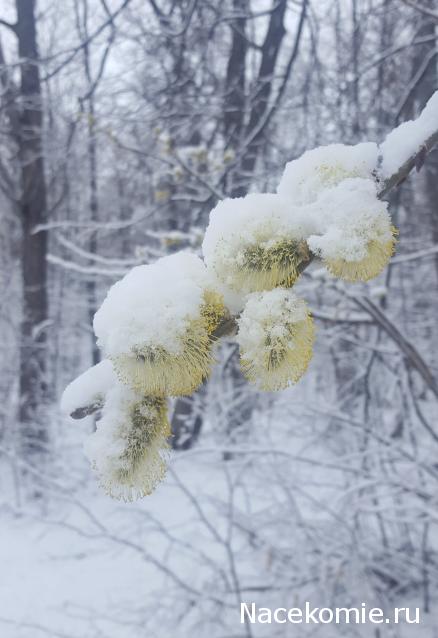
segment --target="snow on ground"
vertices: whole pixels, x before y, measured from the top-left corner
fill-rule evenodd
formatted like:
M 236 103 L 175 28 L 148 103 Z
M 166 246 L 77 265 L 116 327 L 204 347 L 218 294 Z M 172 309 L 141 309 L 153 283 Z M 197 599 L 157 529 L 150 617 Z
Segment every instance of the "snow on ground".
M 38 638 L 46 636 L 65 638 L 184 638 L 189 635 L 180 624 L 159 629 L 160 616 L 152 626 L 148 623 L 158 610 L 156 605 L 162 602 L 162 593 L 156 601 L 156 594 L 162 591 L 164 580 L 153 567 L 140 559 L 136 551 L 126 546 L 96 537 L 84 537 L 66 525 L 79 525 L 84 534 L 87 527 L 79 514 L 65 511 L 62 524 L 2 514 L 0 554 L 1 573 L 0 584 L 0 637 L 5 638 Z M 116 528 L 121 535 L 123 531 L 124 507 L 132 510 L 132 506 L 108 505 L 103 496 L 90 494 L 83 500 L 93 513 Z M 175 520 L 185 514 L 175 510 L 175 498 L 170 501 L 172 486 L 166 485 L 156 496 L 152 496 L 148 505 L 165 511 L 175 519 L 173 530 L 180 532 L 185 526 Z M 404 627 L 400 633 L 383 635 L 391 636 L 435 638 L 438 634 L 433 621 L 423 617 L 421 626 Z M 357 634 L 343 634 L 336 625 L 313 628 L 313 635 L 334 638 L 340 635 L 375 636 L 373 627 L 360 627 Z M 165 542 L 154 537 L 149 549 L 155 556 L 162 555 Z M 308 635 L 309 627 L 290 627 L 281 636 Z M 259 627 L 257 636 L 273 636 L 273 626 Z M 236 634 L 223 634 L 228 638 L 232 635 L 243 636 L 236 613 Z M 295 595 L 283 603 L 287 606 L 295 606 L 297 599 Z M 192 582 L 196 581 L 195 574 L 187 571 L 184 576 Z M 138 529 L 136 534 L 130 534 L 128 538 L 138 540 L 142 535 Z M 417 604 L 411 600 L 402 602 L 412 606 Z M 207 634 L 199 633 L 200 638 L 207 638 Z
M 200 587 L 203 579 L 202 569 L 187 550 L 174 560 L 175 546 L 172 536 L 178 539 L 176 544 L 190 541 L 197 526 L 188 498 L 182 495 L 179 474 L 183 477 L 185 490 L 202 490 L 207 470 L 210 479 L 208 490 L 211 497 L 219 498 L 223 485 L 213 478 L 215 470 L 210 458 L 208 463 L 200 462 L 193 468 L 180 468 L 178 461 L 178 479 L 170 475 L 155 493 L 139 503 L 125 503 L 112 500 L 98 489 L 96 480 L 90 471 L 88 486 L 70 497 L 54 489 L 48 509 L 44 514 L 21 514 L 8 503 L 0 507 L 0 566 L 0 638 L 37 638 L 44 636 L 67 638 L 166 638 L 176 636 L 171 627 L 160 626 L 161 618 L 154 619 L 166 610 L 166 605 L 177 606 L 179 593 L 163 574 L 169 563 L 178 578 L 194 587 Z M 218 552 L 202 530 L 197 530 L 197 536 L 207 554 L 213 558 Z M 168 537 L 160 532 L 160 522 L 166 526 Z M 162 590 L 168 591 L 169 601 L 162 601 Z M 158 595 L 160 607 L 155 603 Z
M 318 459 L 320 443 L 325 446 L 324 428 L 315 426 L 316 412 L 305 418 L 301 406 L 308 404 L 303 385 L 285 392 L 270 410 L 264 410 L 250 440 L 240 442 L 241 450 L 250 445 L 257 453 L 249 457 L 236 455 L 224 464 L 219 442 L 211 427 L 207 427 L 199 448 L 174 457 L 168 477 L 154 494 L 138 503 L 126 504 L 111 500 L 99 490 L 91 472 L 87 483 L 74 486 L 75 478 L 84 474 L 81 444 L 86 426 L 66 429 L 68 450 L 62 450 L 64 475 L 57 471 L 46 512 L 19 513 L 9 497 L 0 508 L 0 638 L 130 638 L 244 638 L 235 595 L 225 595 L 219 569 L 230 575 L 226 546 L 216 539 L 228 539 L 227 518 L 232 510 L 235 523 L 232 545 L 241 582 L 284 585 L 283 591 L 266 593 L 245 592 L 240 599 L 268 606 L 295 606 L 319 596 L 320 604 L 332 605 L 331 593 L 315 589 L 312 579 L 327 569 L 344 570 L 352 591 L 347 592 L 358 604 L 367 599 L 367 584 L 360 581 L 353 555 L 351 565 L 337 564 L 333 546 L 342 551 L 342 526 L 335 526 L 336 534 L 330 534 L 330 508 L 339 492 L 342 474 L 329 466 L 341 460 L 339 450 L 331 457 L 327 446 L 319 460 L 326 462 L 320 467 L 311 462 Z M 336 638 L 341 635 L 376 638 L 375 626 L 342 627 L 331 625 L 321 627 L 265 625 L 253 630 L 253 638 L 318 636 Z M 415 625 L 380 633 L 381 638 L 438 638 L 435 620 L 423 616 L 421 627 Z M 316 535 L 326 533 L 327 565 L 323 551 L 319 557 L 310 551 Z M 295 507 L 300 516 L 314 516 L 313 530 L 308 538 L 295 519 Z M 411 599 L 397 601 L 399 606 L 420 604 Z M 261 542 L 248 533 L 245 528 L 259 533 Z M 293 498 L 294 507 L 289 511 L 284 506 Z M 69 488 L 60 492 L 56 486 L 61 482 Z M 276 481 L 289 476 L 289 485 Z M 291 407 L 298 420 L 291 422 Z M 207 520 L 200 520 L 199 505 Z M 300 586 L 310 576 L 311 585 Z
M 135 600 L 139 601 L 149 593 L 152 568 L 139 560 L 135 553 L 103 540 L 83 537 L 75 531 L 55 522 L 51 525 L 44 521 L 3 515 L 2 530 L 3 541 L 0 546 L 0 562 L 2 566 L 0 585 L 0 635 L 4 638 L 28 638 L 47 635 L 87 638 L 105 634 L 113 638 L 133 638 L 139 635 L 128 627 L 109 620 L 113 616 L 117 621 L 117 610 L 129 607 L 133 600 L 132 593 L 135 589 Z M 88 504 L 98 514 L 103 514 L 102 497 L 97 497 Z M 68 524 L 78 524 L 77 515 L 69 514 Z

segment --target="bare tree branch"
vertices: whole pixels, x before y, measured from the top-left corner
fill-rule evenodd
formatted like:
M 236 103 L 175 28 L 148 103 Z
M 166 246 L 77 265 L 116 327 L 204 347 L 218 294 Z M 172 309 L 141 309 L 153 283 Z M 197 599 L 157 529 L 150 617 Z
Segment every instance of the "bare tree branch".
M 438 384 L 427 364 L 416 349 L 401 333 L 398 329 L 382 311 L 369 298 L 363 297 L 353 296 L 354 301 L 362 308 L 368 312 L 374 318 L 376 322 L 390 337 L 399 347 L 405 356 L 410 366 L 416 370 L 423 379 L 429 389 L 431 389 L 434 395 L 438 398 Z
M 413 0 L 401 0 L 404 4 L 420 12 L 430 18 L 438 22 L 438 13 L 426 6 Z
M 66 59 L 61 62 L 55 69 L 42 78 L 41 82 L 44 82 L 55 76 L 60 71 L 71 62 L 84 47 L 88 45 L 94 40 L 109 26 L 113 28 L 116 17 L 127 7 L 131 0 L 124 0 L 120 6 L 92 33 L 89 36 L 86 40 L 82 42 L 70 52 Z
M 9 22 L 5 20 L 0 18 L 0 26 L 3 26 L 7 28 L 12 31 L 16 36 L 17 34 L 17 26 L 16 22 L 15 24 Z

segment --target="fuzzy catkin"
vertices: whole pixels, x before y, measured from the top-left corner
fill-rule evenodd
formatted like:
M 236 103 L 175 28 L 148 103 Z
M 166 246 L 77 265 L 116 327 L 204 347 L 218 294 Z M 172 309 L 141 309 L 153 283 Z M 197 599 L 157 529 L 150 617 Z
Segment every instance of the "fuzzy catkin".
M 168 440 L 171 433 L 167 412 L 167 399 L 154 397 L 142 397 L 125 388 L 116 386 L 108 396 L 101 420 L 97 424 L 96 432 L 91 435 L 85 448 L 103 489 L 113 498 L 129 501 L 149 495 L 164 478 L 167 466 Z
M 296 297 L 290 290 L 279 288 L 273 291 L 250 295 L 246 306 L 239 320 L 239 329 L 237 338 L 240 348 L 242 370 L 247 379 L 262 390 L 269 391 L 279 390 L 297 382 L 305 372 L 312 357 L 314 337 L 314 324 L 304 301 Z

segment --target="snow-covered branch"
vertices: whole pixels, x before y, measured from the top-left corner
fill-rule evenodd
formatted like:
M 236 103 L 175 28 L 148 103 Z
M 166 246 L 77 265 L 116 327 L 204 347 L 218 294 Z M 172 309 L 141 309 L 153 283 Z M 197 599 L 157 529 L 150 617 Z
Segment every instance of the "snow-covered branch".
M 98 364 L 90 368 L 70 383 L 64 391 L 61 403 L 61 408 L 62 412 L 69 415 L 74 419 L 81 419 L 95 412 L 103 406 L 105 395 L 111 386 L 117 381 L 111 363 L 107 360 L 103 360 Z
M 428 155 L 438 145 L 438 92 L 435 92 L 418 119 L 403 123 L 391 132 L 380 147 L 381 161 L 378 176 L 381 181 L 379 195 L 382 199 L 395 187 L 403 182 L 414 168 L 419 171 L 423 165 Z
M 239 346 L 242 371 L 248 380 L 263 390 L 280 390 L 301 379 L 312 356 L 314 337 L 313 321 L 305 302 L 291 290 L 302 272 L 316 259 L 336 278 L 349 282 L 370 280 L 382 272 L 394 251 L 396 230 L 392 225 L 385 196 L 405 179 L 415 166 L 419 171 L 430 151 L 438 144 L 438 91 L 417 120 L 403 123 L 391 132 L 379 148 L 374 142 L 348 146 L 337 144 L 318 148 L 287 164 L 276 194 L 255 194 L 222 200 L 211 213 L 203 244 L 204 261 L 195 255 L 182 252 L 160 259 L 155 264 L 135 267 L 111 289 L 93 321 L 98 344 L 108 358 L 74 381 L 64 392 L 63 409 L 74 418 L 81 418 L 103 408 L 102 417 L 87 449 L 104 488 L 114 496 L 130 499 L 150 493 L 165 472 L 166 439 L 170 431 L 166 413 L 166 397 L 191 395 L 208 377 L 214 359 L 213 345 L 220 337 L 233 336 Z M 369 300 L 353 297 L 360 307 L 386 331 L 437 397 L 437 381 L 420 355 L 381 311 Z

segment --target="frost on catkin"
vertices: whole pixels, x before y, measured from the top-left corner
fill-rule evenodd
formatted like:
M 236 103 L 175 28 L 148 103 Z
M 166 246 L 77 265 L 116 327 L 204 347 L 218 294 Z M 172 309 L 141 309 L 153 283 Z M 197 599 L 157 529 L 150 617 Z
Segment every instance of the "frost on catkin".
M 312 356 L 314 337 L 314 325 L 305 302 L 297 297 L 289 290 L 278 288 L 272 291 L 250 295 L 239 321 L 239 328 L 237 338 L 240 348 L 242 370 L 249 381 L 253 383 L 261 390 L 272 391 L 283 389 L 299 380 L 306 370 Z
M 100 484 L 107 493 L 114 498 L 126 501 L 131 501 L 152 493 L 160 481 L 164 478 L 167 464 L 168 445 L 167 440 L 170 435 L 170 426 L 167 416 L 167 407 L 165 398 L 151 397 L 141 397 L 124 386 L 116 385 L 108 395 L 101 419 L 97 424 L 97 430 L 90 437 L 86 445 L 86 452 L 99 478 Z

